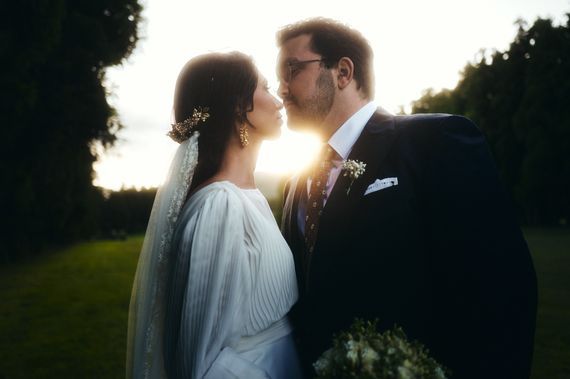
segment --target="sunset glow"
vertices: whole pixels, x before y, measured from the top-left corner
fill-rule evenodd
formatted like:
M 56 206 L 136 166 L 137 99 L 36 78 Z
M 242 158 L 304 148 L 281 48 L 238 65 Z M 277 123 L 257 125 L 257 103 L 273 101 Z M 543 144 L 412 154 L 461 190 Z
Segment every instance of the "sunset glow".
M 453 88 L 460 77 L 460 71 L 484 49 L 506 49 L 518 30 L 513 21 L 520 17 L 532 23 L 538 15 L 562 21 L 568 8 L 568 0 L 551 0 L 547 2 L 528 0 L 506 0 L 499 2 L 492 0 L 468 1 L 438 0 L 430 2 L 415 0 L 378 3 L 376 11 L 370 13 L 370 3 L 355 1 L 348 6 L 336 0 L 311 2 L 292 0 L 275 8 L 275 3 L 266 1 L 234 2 L 219 0 L 213 2 L 169 1 L 148 0 L 144 3 L 142 38 L 133 56 L 121 66 L 107 70 L 106 85 L 111 95 L 108 101 L 116 108 L 125 128 L 118 133 L 119 141 L 112 150 L 102 153 L 94 167 L 96 174 L 94 185 L 117 190 L 124 187 L 160 186 L 177 145 L 164 135 L 169 129 L 174 83 L 181 68 L 191 57 L 206 52 L 239 50 L 251 55 L 273 89 L 277 88 L 275 62 L 278 51 L 275 42 L 275 33 L 281 26 L 309 17 L 320 16 L 334 18 L 360 30 L 369 41 L 375 53 L 376 89 L 376 103 L 394 114 L 401 108 L 409 111 L 411 102 L 420 97 L 425 89 Z M 301 169 L 315 153 L 317 142 L 314 138 L 291 132 L 285 128 L 279 141 L 265 143 L 260 152 L 257 170 L 276 173 L 289 173 Z

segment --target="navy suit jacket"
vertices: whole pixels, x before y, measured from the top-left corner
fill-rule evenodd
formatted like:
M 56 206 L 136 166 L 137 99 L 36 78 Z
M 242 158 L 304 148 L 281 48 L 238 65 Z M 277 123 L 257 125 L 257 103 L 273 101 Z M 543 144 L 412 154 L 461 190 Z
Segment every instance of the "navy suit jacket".
M 459 116 L 437 115 L 392 116 L 379 110 L 371 117 L 348 157 L 367 163 L 365 174 L 354 181 L 348 195 L 349 178 L 340 175 L 323 209 L 315 249 L 305 273 L 302 262 L 306 253 L 296 216 L 300 195 L 305 191 L 308 171 L 293 178 L 286 184 L 282 231 L 294 254 L 301 298 L 291 311 L 301 355 L 307 371 L 323 351 L 331 347 L 333 335 L 349 326 L 355 317 L 372 320 L 378 318 L 382 329 L 387 329 L 396 324 L 402 327 L 410 339 L 418 340 L 428 348 L 436 360 L 453 371 L 452 378 L 529 378 L 532 357 L 537 298 L 536 277 L 532 260 L 482 133 L 470 120 Z M 364 195 L 367 187 L 377 179 L 397 178 L 398 184 Z

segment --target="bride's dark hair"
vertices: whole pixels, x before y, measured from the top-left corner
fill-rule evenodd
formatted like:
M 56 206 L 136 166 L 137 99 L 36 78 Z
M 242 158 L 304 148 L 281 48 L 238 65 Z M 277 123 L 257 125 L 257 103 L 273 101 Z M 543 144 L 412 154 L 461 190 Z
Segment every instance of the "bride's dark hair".
M 258 78 L 257 70 L 251 58 L 239 51 L 229 53 L 209 53 L 192 58 L 183 68 L 177 79 L 174 101 L 174 114 L 175 122 L 181 122 L 192 116 L 194 108 L 203 107 L 208 107 L 210 116 L 203 122 L 199 122 L 197 126 L 200 133 L 199 142 L 199 156 L 190 191 L 217 173 L 220 168 L 222 158 L 231 136 L 235 132 L 235 124 L 246 122 L 246 112 L 253 110 L 253 95 L 257 86 Z

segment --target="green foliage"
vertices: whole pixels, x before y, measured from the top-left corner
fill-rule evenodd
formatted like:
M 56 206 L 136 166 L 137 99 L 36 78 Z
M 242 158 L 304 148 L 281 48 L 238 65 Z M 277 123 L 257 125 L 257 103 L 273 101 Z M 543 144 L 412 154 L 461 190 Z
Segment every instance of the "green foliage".
M 417 341 L 410 342 L 401 328 L 397 327 L 380 333 L 377 329 L 377 321 L 373 322 L 356 319 L 347 331 L 342 332 L 333 339 L 333 348 L 326 351 L 317 361 L 314 365 L 317 375 L 317 379 L 347 379 L 351 378 L 358 379 L 445 379 L 447 370 L 430 357 L 427 349 Z
M 100 225 L 101 233 L 106 237 L 115 237 L 119 235 L 138 233 L 144 233 L 147 225 L 157 189 L 142 189 L 144 190 L 127 189 L 111 193 L 106 196 L 101 208 Z
M 550 19 L 538 19 L 530 28 L 522 21 L 517 22 L 519 28 L 517 36 L 505 52 L 483 53 L 478 61 L 470 63 L 465 67 L 462 77 L 455 89 L 437 92 L 429 90 L 419 99 L 412 104 L 412 112 L 438 112 L 464 114 L 478 124 L 486 136 L 503 180 L 517 206 L 521 221 L 527 224 L 555 224 L 567 222 L 570 217 L 570 110 L 567 103 L 570 98 L 570 17 L 565 25 L 554 26 Z
M 4 259 L 22 252 L 36 250 L 45 245 L 63 243 L 87 236 L 97 228 L 97 209 L 103 197 L 92 185 L 93 173 L 92 165 L 96 158 L 93 147 L 96 142 L 109 147 L 115 140 L 115 133 L 121 126 L 113 108 L 106 102 L 107 91 L 103 85 L 106 67 L 118 64 L 132 52 L 137 41 L 141 7 L 137 0 L 70 1 L 54 0 L 10 2 L 0 32 L 0 57 L 3 63 L 0 79 L 3 96 L 1 103 L 0 120 L 3 130 L 0 149 L 3 193 L 1 206 L 5 219 L 10 220 L 4 231 L 9 238 L 5 242 Z

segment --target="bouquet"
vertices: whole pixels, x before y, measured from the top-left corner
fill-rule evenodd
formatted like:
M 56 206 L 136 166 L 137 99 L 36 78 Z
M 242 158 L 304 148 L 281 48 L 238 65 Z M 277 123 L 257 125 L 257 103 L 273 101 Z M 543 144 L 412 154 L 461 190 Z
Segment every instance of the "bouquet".
M 364 379 L 446 379 L 449 374 L 447 369 L 439 364 L 428 355 L 428 351 L 421 343 L 408 341 L 402 329 L 396 326 L 392 329 L 380 334 L 377 330 L 377 320 L 373 322 L 356 319 L 348 331 L 344 331 L 333 338 L 333 347 L 323 353 L 313 365 L 317 374 L 317 379 L 341 378 Z

